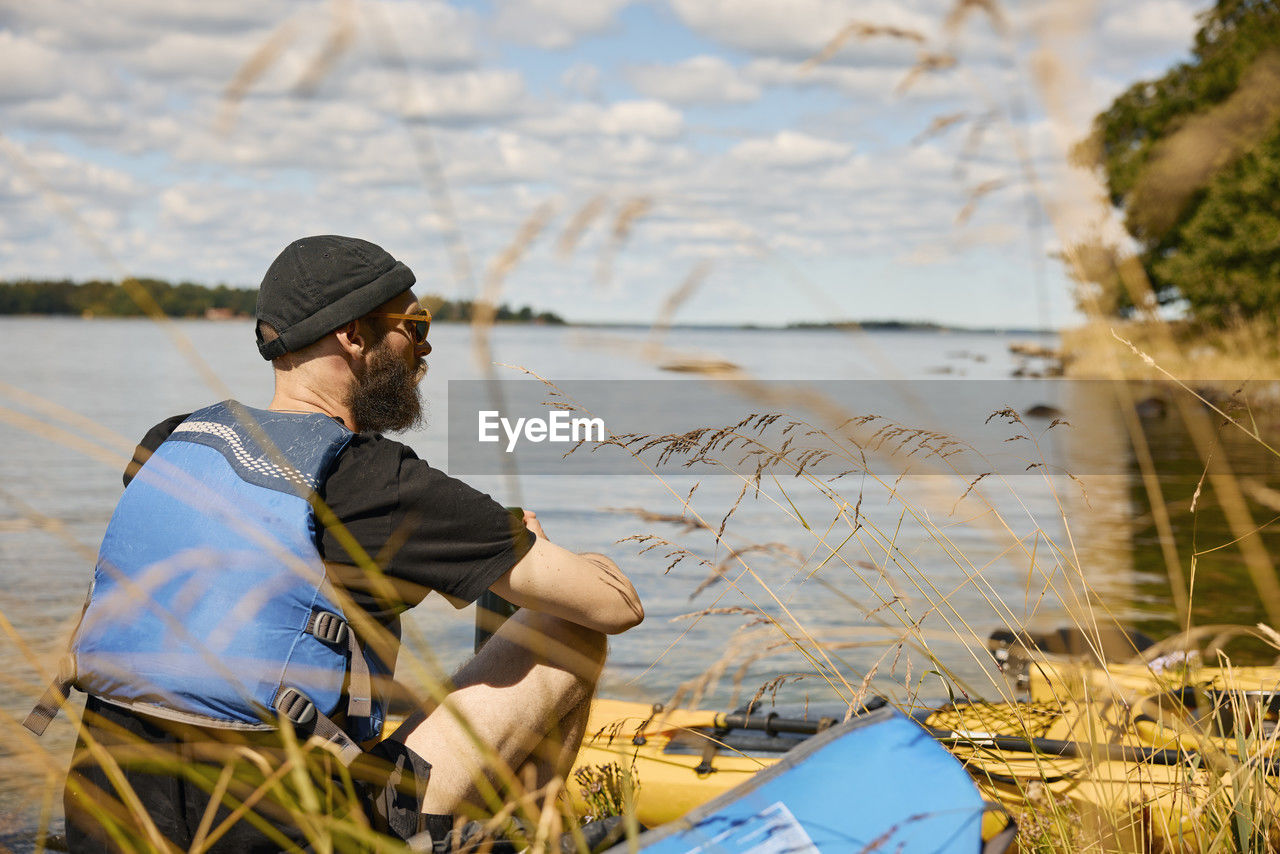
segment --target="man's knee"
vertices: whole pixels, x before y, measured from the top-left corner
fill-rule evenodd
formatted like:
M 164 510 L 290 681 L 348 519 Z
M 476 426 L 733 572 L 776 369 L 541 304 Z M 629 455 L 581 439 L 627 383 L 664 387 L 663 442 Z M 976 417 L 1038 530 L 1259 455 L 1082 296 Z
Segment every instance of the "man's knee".
M 505 627 L 512 641 L 529 649 L 544 662 L 564 669 L 593 684 L 598 680 L 607 655 L 607 636 L 600 632 L 544 613 L 522 610 L 510 619 Z
M 556 617 L 525 609 L 512 616 L 472 659 L 454 675 L 455 690 L 481 685 L 493 690 L 519 686 L 522 692 L 552 698 L 559 713 L 591 697 L 602 672 L 607 650 L 606 635 Z

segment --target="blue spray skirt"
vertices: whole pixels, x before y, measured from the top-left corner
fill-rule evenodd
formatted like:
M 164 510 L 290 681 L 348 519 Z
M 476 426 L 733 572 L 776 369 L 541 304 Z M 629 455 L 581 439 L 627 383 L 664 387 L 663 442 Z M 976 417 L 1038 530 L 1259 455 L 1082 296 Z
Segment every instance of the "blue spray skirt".
M 639 848 L 652 854 L 807 854 L 818 852 L 899 852 L 903 854 L 933 854 L 937 852 L 981 852 L 981 827 L 986 805 L 962 765 L 918 725 L 890 707 L 879 708 L 820 733 L 789 752 L 783 760 L 678 820 L 639 837 Z M 619 854 L 629 849 L 625 841 L 610 851 Z

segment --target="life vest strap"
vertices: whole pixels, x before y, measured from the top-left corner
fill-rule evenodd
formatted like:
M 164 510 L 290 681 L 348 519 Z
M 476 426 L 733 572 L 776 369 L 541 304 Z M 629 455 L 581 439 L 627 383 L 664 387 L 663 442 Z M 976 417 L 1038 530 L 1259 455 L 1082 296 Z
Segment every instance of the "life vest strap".
M 57 674 L 23 722 L 24 727 L 37 736 L 42 736 L 50 722 L 55 718 L 66 701 L 75 678 L 75 666 L 73 657 L 67 655 L 60 660 Z
M 323 642 L 337 646 L 346 646 L 349 651 L 348 716 L 366 718 L 372 716 L 372 681 L 369 667 L 360 644 L 347 621 L 337 614 L 317 608 L 309 618 L 305 631 Z
M 372 678 L 362 648 L 346 621 L 332 612 L 317 610 L 312 613 L 306 628 L 307 632 L 328 643 L 347 647 L 350 652 L 348 706 L 348 717 L 369 717 L 372 713 Z M 76 677 L 74 656 L 66 655 L 60 660 L 57 673 L 21 725 L 36 736 L 41 736 L 66 702 Z M 337 744 L 339 740 L 332 733 L 337 733 L 359 753 L 359 746 L 326 716 L 319 712 L 309 698 L 295 689 L 286 687 L 277 696 L 274 707 L 298 726 L 305 726 L 316 720 L 316 732 L 328 741 Z M 173 714 L 172 717 L 208 726 L 206 721 L 194 716 Z M 140 710 L 147 714 L 169 717 L 165 710 L 149 707 Z M 129 708 L 138 708 L 140 704 L 116 703 Z
M 328 716 L 318 711 L 313 702 L 301 692 L 288 686 L 280 691 L 273 703 L 274 708 L 303 732 L 309 732 L 321 738 L 337 756 L 344 766 L 349 766 L 364 753 L 362 748 Z

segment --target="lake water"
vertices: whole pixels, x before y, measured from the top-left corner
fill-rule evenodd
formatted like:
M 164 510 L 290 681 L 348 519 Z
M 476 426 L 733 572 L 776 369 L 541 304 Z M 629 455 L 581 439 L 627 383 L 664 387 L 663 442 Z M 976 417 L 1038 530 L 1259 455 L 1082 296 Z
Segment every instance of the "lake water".
M 504 503 L 536 509 L 550 537 L 572 549 L 608 552 L 633 579 L 649 615 L 642 626 L 614 640 L 602 694 L 666 702 L 678 691 L 702 693 L 701 703 L 729 707 L 761 691 L 787 702 L 839 703 L 866 683 L 900 701 L 962 693 L 994 695 L 997 681 L 982 642 L 991 630 L 1006 624 L 1053 626 L 1089 605 L 1120 620 L 1167 626 L 1171 607 L 1147 548 L 1136 562 L 1133 518 L 1141 513 L 1125 445 L 1113 418 L 1092 414 L 1090 395 L 1064 402 L 1070 426 L 1026 417 L 1026 424 L 961 424 L 961 409 L 929 389 L 940 379 L 961 399 L 974 380 L 1006 381 L 997 391 L 1019 410 L 1050 393 L 1032 381 L 1007 381 L 1020 362 L 1008 351 L 1013 340 L 1053 343 L 1051 336 L 968 333 L 673 329 L 657 343 L 646 330 L 508 326 L 493 329 L 489 360 L 527 369 L 553 381 L 715 383 L 709 377 L 663 370 L 661 366 L 707 358 L 734 364 L 744 376 L 799 390 L 831 381 L 900 381 L 909 424 L 1008 431 L 1034 467 L 1043 454 L 1080 472 L 1079 481 L 1007 465 L 969 488 L 981 471 L 950 473 L 941 465 L 901 480 L 881 462 L 880 475 L 792 477 L 784 467 L 743 489 L 754 471 L 706 476 L 634 474 L 486 476 L 467 479 Z M 16 725 L 36 697 L 78 613 L 99 540 L 121 490 L 120 471 L 135 442 L 157 420 L 230 396 L 255 406 L 270 401 L 270 370 L 253 348 L 250 323 L 0 318 L 0 363 L 6 366 L 0 393 L 0 613 L 14 628 L 4 634 L 7 688 L 0 699 L 6 730 L 0 749 L 0 812 L 19 824 L 31 821 L 65 765 L 73 733 L 64 718 L 52 726 L 36 751 Z M 469 327 L 436 325 L 426 389 L 432 424 L 403 438 L 424 458 L 447 470 L 447 383 L 485 377 Z M 472 640 L 472 610 L 457 611 L 431 597 L 406 621 L 412 654 L 434 656 L 450 667 L 466 658 Z M 733 507 L 720 545 L 708 531 L 680 525 L 679 517 L 699 515 L 715 528 Z M 746 399 L 740 414 L 769 411 L 768 401 Z M 895 458 L 917 464 L 925 456 L 903 448 Z M 708 585 L 712 565 L 723 562 L 724 578 Z M 499 367 L 498 379 L 523 378 L 511 367 Z M 871 415 L 845 400 L 840 411 Z

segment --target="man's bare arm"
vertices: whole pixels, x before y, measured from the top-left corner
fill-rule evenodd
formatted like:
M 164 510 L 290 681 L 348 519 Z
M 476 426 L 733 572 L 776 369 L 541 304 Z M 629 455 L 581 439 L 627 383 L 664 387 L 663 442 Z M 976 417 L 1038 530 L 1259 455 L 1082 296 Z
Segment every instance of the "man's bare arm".
M 608 634 L 617 634 L 638 625 L 644 618 L 643 606 L 632 584 L 612 560 L 603 555 L 591 553 L 576 554 L 551 542 L 532 513 L 526 512 L 525 523 L 538 537 L 532 548 L 513 568 L 490 587 L 493 592 L 517 605 L 554 616 Z

